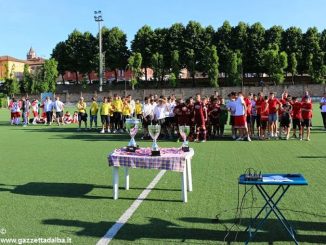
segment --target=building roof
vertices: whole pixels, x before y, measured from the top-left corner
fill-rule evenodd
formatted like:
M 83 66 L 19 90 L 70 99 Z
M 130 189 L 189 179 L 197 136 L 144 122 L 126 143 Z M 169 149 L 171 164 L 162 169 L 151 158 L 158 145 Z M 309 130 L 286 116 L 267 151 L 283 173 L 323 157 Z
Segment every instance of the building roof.
M 0 56 L 0 61 L 10 61 L 24 63 L 28 63 L 24 60 L 16 59 L 16 58 L 9 56 Z

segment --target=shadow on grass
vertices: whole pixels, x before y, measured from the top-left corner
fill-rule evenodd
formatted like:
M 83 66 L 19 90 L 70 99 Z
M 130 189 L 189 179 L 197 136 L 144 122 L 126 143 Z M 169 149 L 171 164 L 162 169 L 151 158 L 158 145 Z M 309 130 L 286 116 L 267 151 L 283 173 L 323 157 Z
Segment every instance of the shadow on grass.
M 110 197 L 98 196 L 91 196 L 86 194 L 90 192 L 95 188 L 109 188 L 108 186 L 104 186 L 88 184 L 76 183 L 53 183 L 35 182 L 31 182 L 26 184 L 14 186 L 14 189 L 0 187 L 0 191 L 8 191 L 14 194 L 27 195 L 37 196 L 60 197 L 74 198 L 97 199 L 110 199 Z
M 297 158 L 311 159 L 319 159 L 326 158 L 326 156 L 300 156 Z
M 216 229 L 211 229 L 196 227 L 192 224 L 191 227 L 184 227 L 170 221 L 156 218 L 149 218 L 148 223 L 144 224 L 125 224 L 121 230 L 114 239 L 118 241 L 136 241 L 140 239 L 153 240 L 164 240 L 164 243 L 182 243 L 186 244 L 193 243 L 197 243 L 200 241 L 210 241 L 221 242 L 226 241 L 227 244 L 231 244 L 235 239 L 239 242 L 246 242 L 249 233 L 243 231 L 250 219 L 243 219 L 243 226 L 239 228 L 242 231 L 230 231 L 226 239 L 225 238 L 228 232 L 224 225 L 223 227 L 217 226 Z M 49 219 L 41 221 L 43 224 L 48 225 L 75 227 L 81 229 L 75 233 L 79 236 L 102 237 L 113 224 L 112 222 L 106 222 L 102 221 L 97 223 L 84 221 L 74 220 Z M 258 242 L 268 242 L 269 244 L 273 244 L 273 242 L 288 242 L 293 241 L 286 232 L 282 232 L 274 227 L 278 221 L 269 219 L 265 225 L 269 228 L 258 233 L 253 241 Z M 325 229 L 326 223 L 295 221 L 289 221 L 299 230 L 310 230 L 308 231 Z M 305 242 L 325 244 L 326 242 L 326 236 L 318 235 L 311 235 L 297 234 L 296 237 L 299 242 Z M 225 223 L 232 224 L 233 220 L 223 220 L 220 222 Z M 190 241 L 191 240 L 198 240 L 198 242 Z

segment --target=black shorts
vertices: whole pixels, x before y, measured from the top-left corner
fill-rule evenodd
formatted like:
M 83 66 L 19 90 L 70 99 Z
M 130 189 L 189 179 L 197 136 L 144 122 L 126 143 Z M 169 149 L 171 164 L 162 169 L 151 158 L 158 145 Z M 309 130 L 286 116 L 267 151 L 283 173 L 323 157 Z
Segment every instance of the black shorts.
M 104 124 L 108 125 L 110 122 L 110 117 L 107 115 L 101 115 L 101 120 L 102 124 Z
M 63 111 L 59 112 L 56 112 L 56 118 L 60 118 L 63 117 Z
M 298 128 L 300 131 L 301 127 L 301 120 L 299 119 L 293 119 L 293 129 L 294 129 Z
M 284 127 L 289 128 L 291 124 L 291 119 L 289 115 L 285 115 L 280 116 L 280 127 Z
M 256 126 L 257 128 L 261 127 L 261 115 L 259 114 L 257 114 L 256 119 Z
M 252 120 L 251 115 L 247 115 L 246 118 L 247 124 L 250 125 L 251 125 L 252 121 L 251 118 Z
M 254 126 L 256 122 L 257 125 L 257 115 L 251 115 L 251 125 Z
M 136 115 L 137 119 L 143 120 L 141 119 L 143 119 L 143 115 L 142 114 L 138 114 Z
M 113 115 L 114 121 L 115 123 L 119 123 L 122 119 L 122 113 L 120 112 L 114 112 Z
M 303 121 L 301 121 L 301 126 L 304 127 L 309 128 L 307 127 L 312 127 L 311 119 L 303 119 Z
M 79 112 L 78 115 L 78 120 L 79 122 L 82 121 L 86 122 L 87 120 L 87 113 L 83 113 Z
M 260 121 L 260 127 L 264 130 L 266 130 L 268 121 Z
M 236 118 L 232 115 L 231 114 L 230 119 L 229 125 L 234 126 L 234 118 Z

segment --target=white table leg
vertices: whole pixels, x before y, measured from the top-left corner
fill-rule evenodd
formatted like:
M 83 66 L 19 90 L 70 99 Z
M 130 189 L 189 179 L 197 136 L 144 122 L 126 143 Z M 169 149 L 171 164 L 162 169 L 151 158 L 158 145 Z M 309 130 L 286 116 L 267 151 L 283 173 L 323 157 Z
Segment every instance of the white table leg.
M 125 189 L 128 190 L 129 190 L 129 174 L 128 167 L 126 167 L 124 168 L 125 172 L 124 170 L 125 176 Z
M 191 158 L 187 159 L 186 158 L 186 163 L 187 175 L 188 191 L 191 192 L 192 192 L 193 188 L 192 187 L 192 175 L 191 162 Z
M 187 174 L 186 167 L 182 173 L 182 198 L 183 202 L 185 202 L 186 204 L 187 200 Z
M 113 198 L 114 200 L 118 199 L 119 182 L 119 167 L 113 167 Z

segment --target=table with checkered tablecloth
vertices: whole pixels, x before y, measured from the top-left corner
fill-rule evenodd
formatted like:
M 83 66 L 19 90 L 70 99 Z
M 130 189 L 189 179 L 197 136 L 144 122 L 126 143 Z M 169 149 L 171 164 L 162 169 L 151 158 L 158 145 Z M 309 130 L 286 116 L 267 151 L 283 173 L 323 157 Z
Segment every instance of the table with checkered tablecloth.
M 180 172 L 182 177 L 182 200 L 187 203 L 187 191 L 192 191 L 192 183 L 191 164 L 191 160 L 194 154 L 193 148 L 188 152 L 184 152 L 179 148 L 161 148 L 160 150 L 161 156 L 151 156 L 151 148 L 140 148 L 135 151 L 137 152 L 129 152 L 124 148 L 114 150 L 108 157 L 109 166 L 113 167 L 113 198 L 118 199 L 119 172 L 119 168 L 123 167 L 125 171 L 125 189 L 128 190 L 129 188 L 129 174 L 128 169 L 132 168 L 155 169 L 167 171 L 168 170 L 173 171 Z

